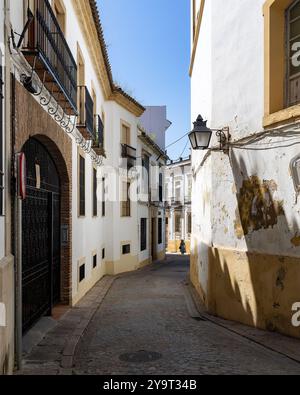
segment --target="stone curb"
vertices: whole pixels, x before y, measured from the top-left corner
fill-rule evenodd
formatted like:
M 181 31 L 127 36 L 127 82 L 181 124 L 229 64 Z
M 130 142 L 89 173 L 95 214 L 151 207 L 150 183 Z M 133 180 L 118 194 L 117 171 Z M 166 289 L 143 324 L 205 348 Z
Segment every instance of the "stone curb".
M 114 282 L 118 277 L 117 276 L 113 277 L 107 277 L 100 281 L 93 289 L 93 296 L 89 296 L 87 293 L 87 298 L 83 298 L 85 304 L 87 299 L 91 302 L 89 307 L 84 306 L 85 312 L 83 318 L 74 328 L 72 336 L 68 339 L 67 343 L 64 348 L 62 353 L 62 357 L 60 365 L 60 374 L 64 374 L 72 369 L 74 365 L 74 359 L 77 347 L 81 340 L 87 328 L 94 317 L 97 311 L 103 302 L 105 298 L 112 286 Z M 80 301 L 76 307 L 77 311 L 84 307 L 80 307 L 81 304 Z M 71 309 L 68 313 L 71 317 L 74 310 Z M 95 292 L 95 289 L 99 288 L 99 293 Z M 101 288 L 101 282 L 106 281 Z
M 231 332 L 255 343 L 267 349 L 283 356 L 295 362 L 300 363 L 300 343 L 299 339 L 288 337 L 278 333 L 268 332 L 257 328 L 249 327 L 239 323 L 226 320 L 209 314 L 204 306 L 192 284 L 187 280 L 185 286 L 189 291 L 202 320 L 210 322 Z

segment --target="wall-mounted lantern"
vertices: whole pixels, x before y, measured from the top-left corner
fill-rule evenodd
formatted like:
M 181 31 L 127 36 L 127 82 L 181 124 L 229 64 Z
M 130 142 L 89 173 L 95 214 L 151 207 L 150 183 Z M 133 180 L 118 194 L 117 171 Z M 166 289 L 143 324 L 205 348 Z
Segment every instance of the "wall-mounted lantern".
M 291 163 L 291 170 L 294 183 L 296 191 L 299 193 L 300 191 L 300 157 L 299 155 L 293 159 Z
M 207 127 L 207 121 L 204 121 L 200 114 L 197 119 L 194 123 L 194 127 L 189 136 L 189 137 L 193 150 L 205 150 L 209 148 L 210 143 L 213 132 L 216 132 L 217 137 L 219 138 L 220 146 L 220 150 L 225 149 L 230 139 L 229 128 L 217 129 L 211 129 Z

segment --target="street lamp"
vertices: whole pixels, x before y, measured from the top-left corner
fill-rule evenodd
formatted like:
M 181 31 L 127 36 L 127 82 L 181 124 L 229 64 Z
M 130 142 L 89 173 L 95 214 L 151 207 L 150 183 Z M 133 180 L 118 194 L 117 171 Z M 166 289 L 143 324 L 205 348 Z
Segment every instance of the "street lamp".
M 216 132 L 217 137 L 219 138 L 220 146 L 220 150 L 224 149 L 230 138 L 229 129 L 225 128 L 221 130 L 219 129 L 211 129 L 207 127 L 207 121 L 204 121 L 200 114 L 197 119 L 194 123 L 194 127 L 189 136 L 189 137 L 193 150 L 205 150 L 209 148 L 210 143 L 213 132 Z M 227 136 L 226 133 L 224 133 L 227 132 Z

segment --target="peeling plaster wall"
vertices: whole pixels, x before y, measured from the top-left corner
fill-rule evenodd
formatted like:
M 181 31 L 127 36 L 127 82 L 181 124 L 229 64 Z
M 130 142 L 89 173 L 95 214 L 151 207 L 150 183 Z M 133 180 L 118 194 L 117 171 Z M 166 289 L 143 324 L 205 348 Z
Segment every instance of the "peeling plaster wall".
M 290 169 L 291 161 L 300 153 L 299 136 L 291 133 L 286 129 L 257 139 L 250 146 L 231 149 L 229 154 L 222 152 L 193 152 L 193 235 L 191 265 L 191 279 L 209 311 L 213 314 L 262 328 L 281 332 L 293 336 L 300 337 L 300 331 L 292 326 L 292 304 L 300 301 L 300 202 L 297 197 Z M 264 101 L 264 23 L 262 11 L 264 0 L 232 0 L 225 2 L 221 0 L 206 1 L 192 79 L 192 121 L 200 113 L 208 120 L 208 124 L 214 128 L 229 126 L 233 141 L 248 137 L 263 130 Z M 216 146 L 218 140 L 214 137 L 211 145 Z
M 300 218 L 299 214 L 300 204 L 297 200 L 292 177 L 290 173 L 290 161 L 299 151 L 298 145 L 284 149 L 284 141 L 274 142 L 270 145 L 276 144 L 279 148 L 268 151 L 243 151 L 233 150 L 229 157 L 221 153 L 214 153 L 213 196 L 212 202 L 213 220 L 212 224 L 213 230 L 213 245 L 244 251 L 254 251 L 274 255 L 274 254 L 299 257 L 300 253 L 298 242 L 300 227 Z

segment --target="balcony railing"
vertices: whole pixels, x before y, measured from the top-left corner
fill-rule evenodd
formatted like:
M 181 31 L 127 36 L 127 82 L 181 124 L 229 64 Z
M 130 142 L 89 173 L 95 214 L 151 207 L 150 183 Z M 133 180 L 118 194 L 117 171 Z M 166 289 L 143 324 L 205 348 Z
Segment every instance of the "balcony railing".
M 137 156 L 136 149 L 126 144 L 121 144 L 122 152 L 122 158 L 133 159 L 131 160 L 136 160 Z
M 172 197 L 171 200 L 171 204 L 174 205 L 178 205 L 183 204 L 183 199 L 179 197 Z
M 191 204 L 191 195 L 187 195 L 186 197 L 185 195 L 184 202 L 186 205 L 188 204 Z
M 86 86 L 78 86 L 79 107 L 79 111 L 78 122 L 77 126 L 82 134 L 87 140 L 91 140 L 96 141 L 97 139 L 96 132 L 94 126 L 94 104 L 90 94 Z
M 77 66 L 63 33 L 48 0 L 30 0 L 28 3 L 28 8 L 32 13 L 34 17 L 32 22 L 29 27 L 24 47 L 22 49 L 24 55 L 31 66 L 35 65 L 35 69 L 40 78 L 44 81 L 46 87 L 53 95 L 66 112 L 70 114 L 77 114 Z
M 186 205 L 191 204 L 191 196 L 185 196 L 184 198 L 182 197 L 169 197 L 168 200 L 168 204 L 171 205 L 182 205 L 183 207 L 184 203 Z

